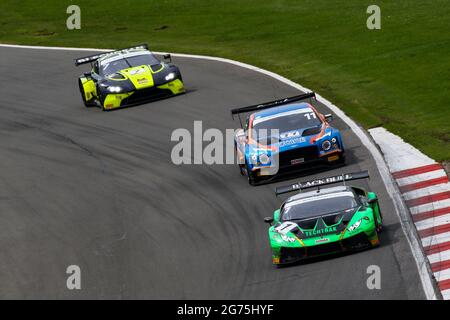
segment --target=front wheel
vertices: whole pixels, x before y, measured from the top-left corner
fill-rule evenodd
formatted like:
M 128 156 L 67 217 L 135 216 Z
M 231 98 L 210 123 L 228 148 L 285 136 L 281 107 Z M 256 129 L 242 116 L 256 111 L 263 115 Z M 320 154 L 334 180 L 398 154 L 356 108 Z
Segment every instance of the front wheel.
M 105 107 L 105 102 L 106 96 L 104 96 L 101 94 L 100 93 L 99 105 L 102 111 L 107 111 L 107 109 Z
M 243 177 L 245 174 L 245 170 L 246 172 L 245 165 L 240 163 L 240 158 L 239 160 L 238 152 L 236 144 L 235 145 L 235 159 L 237 164 L 239 168 L 240 173 Z
M 81 96 L 83 103 L 87 108 L 92 106 L 86 99 L 85 93 L 81 80 L 79 80 L 79 88 Z
M 256 174 L 252 171 L 250 169 L 248 165 L 246 165 L 246 170 L 248 181 L 249 184 L 253 186 L 257 184 L 258 182 L 258 178 Z

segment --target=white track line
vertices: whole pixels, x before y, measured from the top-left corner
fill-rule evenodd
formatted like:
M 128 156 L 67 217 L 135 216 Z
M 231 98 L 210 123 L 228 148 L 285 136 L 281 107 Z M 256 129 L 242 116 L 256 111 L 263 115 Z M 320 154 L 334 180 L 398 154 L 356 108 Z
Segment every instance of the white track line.
M 437 226 L 446 224 L 450 223 L 450 213 L 448 214 L 447 214 L 431 218 L 416 222 L 416 226 L 419 231 L 433 227 L 437 227 Z
M 426 187 L 424 188 L 414 190 L 403 193 L 404 199 L 409 200 L 431 195 L 441 193 L 450 190 L 450 183 L 446 182 L 447 183 L 443 183 Z
M 443 169 L 439 169 L 439 170 L 432 171 L 420 174 L 410 176 L 403 178 L 396 179 L 397 185 L 402 186 L 420 182 L 429 180 L 443 177 L 447 177 L 446 173 Z
M 375 161 L 381 177 L 388 193 L 393 201 L 396 212 L 401 223 L 402 229 L 407 239 L 414 257 L 425 295 L 429 299 L 437 299 L 437 294 L 433 285 L 432 275 L 431 270 L 421 247 L 419 238 L 415 229 L 414 224 L 407 208 L 393 179 L 382 155 L 368 135 L 350 118 L 338 107 L 318 94 L 316 94 L 316 100 L 325 105 L 347 124 L 360 140 L 363 146 L 368 149 Z M 240 62 L 229 59 L 215 57 L 185 54 L 173 53 L 172 56 L 215 61 L 227 63 L 264 74 L 301 91 L 306 93 L 312 91 L 284 77 L 273 72 Z M 61 50 L 84 51 L 110 51 L 105 49 L 87 49 L 55 47 L 29 46 L 10 45 L 0 44 L 0 47 L 21 48 L 43 50 Z M 153 52 L 156 54 L 164 54 L 167 52 Z
M 442 233 L 434 235 L 427 237 L 422 238 L 421 240 L 424 247 L 426 247 L 437 244 L 448 242 L 450 238 L 450 231 L 448 232 Z
M 444 199 L 446 200 L 442 200 L 417 206 L 413 207 L 410 208 L 412 214 L 414 215 L 420 213 L 427 212 L 444 208 L 449 207 L 450 207 L 450 199 Z

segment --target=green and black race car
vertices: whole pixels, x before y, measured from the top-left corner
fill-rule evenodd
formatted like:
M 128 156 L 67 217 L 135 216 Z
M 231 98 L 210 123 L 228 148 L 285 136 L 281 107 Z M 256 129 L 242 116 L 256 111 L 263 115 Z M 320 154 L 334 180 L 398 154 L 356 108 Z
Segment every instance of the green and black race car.
M 167 62 L 160 61 L 156 56 L 149 51 L 147 44 L 76 59 L 75 66 L 91 63 L 92 70 L 79 77 L 79 87 L 82 99 L 86 107 L 98 106 L 105 110 L 109 110 L 141 103 L 183 93 L 185 92 L 184 86 L 179 68 L 171 63 L 170 55 L 163 56 Z
M 273 217 L 268 217 L 263 220 L 271 225 L 269 232 L 269 239 L 272 252 L 272 261 L 274 265 L 281 265 L 299 261 L 307 258 L 345 251 L 375 247 L 379 245 L 379 234 L 382 228 L 382 217 L 378 202 L 377 195 L 373 192 L 367 192 L 363 189 L 358 187 L 345 185 L 345 181 L 368 178 L 368 170 L 304 182 L 282 187 L 276 189 L 277 195 L 313 187 L 317 187 L 317 190 L 299 193 L 287 199 L 274 213 Z M 343 181 L 344 185 L 325 188 L 321 189 L 320 186 Z

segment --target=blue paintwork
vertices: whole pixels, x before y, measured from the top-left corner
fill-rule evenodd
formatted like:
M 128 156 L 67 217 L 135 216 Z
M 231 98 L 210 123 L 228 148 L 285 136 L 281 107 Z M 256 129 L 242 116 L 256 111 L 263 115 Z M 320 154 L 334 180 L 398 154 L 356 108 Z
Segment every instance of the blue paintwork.
M 338 129 L 329 126 L 326 130 L 324 135 L 318 140 L 311 144 L 311 137 L 318 135 L 316 134 L 307 136 L 303 136 L 303 131 L 310 128 L 299 128 L 294 130 L 284 132 L 280 127 L 280 141 L 274 145 L 279 152 L 282 152 L 293 149 L 316 145 L 318 155 L 330 152 L 339 148 L 344 153 L 344 148 L 341 135 Z M 265 166 L 270 166 L 270 162 L 266 165 L 259 163 L 259 156 L 264 153 L 271 157 L 275 152 L 266 149 L 262 149 L 253 144 L 246 144 L 245 149 L 245 158 L 250 170 L 254 167 L 261 168 Z M 311 108 L 311 106 L 307 103 L 296 103 L 272 108 L 254 113 L 254 120 L 264 117 L 298 109 Z M 322 144 L 325 139 L 331 141 L 334 137 L 336 140 L 337 148 L 332 148 L 325 152 L 322 148 Z M 257 161 L 255 164 L 253 159 L 256 155 Z M 285 137 L 290 134 L 292 136 Z

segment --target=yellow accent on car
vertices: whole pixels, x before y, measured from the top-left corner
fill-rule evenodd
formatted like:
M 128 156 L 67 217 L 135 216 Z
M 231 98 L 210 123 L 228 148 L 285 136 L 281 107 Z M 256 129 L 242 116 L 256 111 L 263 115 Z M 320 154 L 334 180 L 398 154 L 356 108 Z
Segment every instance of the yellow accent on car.
M 334 161 L 339 160 L 339 155 L 334 155 L 329 157 L 328 156 L 328 161 L 330 162 Z
M 163 85 L 157 86 L 157 88 L 162 89 L 166 89 L 170 90 L 173 94 L 177 94 L 184 93 L 185 91 L 184 85 L 182 81 L 180 79 L 176 79 Z
M 121 73 L 131 81 L 137 90 L 147 88 L 154 86 L 154 82 L 152 73 L 150 68 L 146 65 L 141 65 L 143 66 L 134 67 L 122 70 Z
M 93 99 L 93 98 L 97 96 L 96 87 L 94 81 L 91 79 L 88 80 L 87 78 L 80 78 L 82 84 L 85 97 L 85 101 L 89 101 Z
M 123 100 L 128 97 L 132 95 L 135 92 L 128 92 L 130 93 L 112 94 L 108 94 L 105 99 L 103 105 L 104 109 L 108 110 L 120 107 Z

